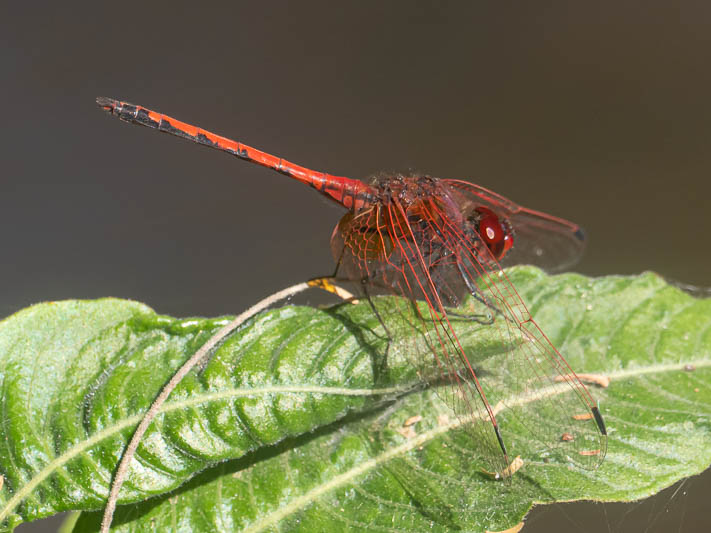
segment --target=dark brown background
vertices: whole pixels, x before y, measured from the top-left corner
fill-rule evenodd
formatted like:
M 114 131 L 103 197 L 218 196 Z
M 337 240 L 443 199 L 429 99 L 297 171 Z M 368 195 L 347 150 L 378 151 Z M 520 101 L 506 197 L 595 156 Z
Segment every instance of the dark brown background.
M 590 247 L 578 270 L 587 274 L 635 273 L 650 269 L 690 283 L 711 284 L 708 199 L 711 192 L 711 68 L 711 5 L 707 2 L 513 3 L 363 2 L 339 5 L 331 2 L 274 2 L 258 7 L 235 1 L 202 8 L 196 3 L 102 3 L 86 1 L 17 7 L 4 4 L 0 17 L 2 120 L 0 192 L 0 314 L 4 316 L 40 300 L 113 296 L 142 300 L 160 312 L 181 316 L 232 313 L 285 286 L 332 270 L 327 238 L 341 213 L 305 187 L 276 174 L 148 130 L 120 124 L 95 108 L 93 99 L 100 94 L 150 106 L 316 168 L 355 178 L 379 171 L 413 169 L 439 176 L 473 180 L 529 206 L 577 221 L 587 229 Z M 699 531 L 711 526 L 707 505 L 711 479 L 708 474 L 688 482 L 671 502 L 671 491 L 641 505 L 560 504 L 534 514 L 526 531 Z M 42 531 L 46 523 L 22 527 L 23 531 Z

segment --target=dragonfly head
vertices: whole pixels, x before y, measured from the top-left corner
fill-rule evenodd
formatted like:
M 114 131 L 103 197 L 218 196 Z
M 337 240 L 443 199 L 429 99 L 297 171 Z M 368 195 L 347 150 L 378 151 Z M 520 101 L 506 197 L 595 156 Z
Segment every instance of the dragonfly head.
M 476 229 L 484 243 L 498 262 L 500 261 L 513 246 L 513 231 L 510 222 L 506 219 L 500 217 L 487 207 L 480 206 L 475 209 L 474 215 L 469 220 L 475 224 Z

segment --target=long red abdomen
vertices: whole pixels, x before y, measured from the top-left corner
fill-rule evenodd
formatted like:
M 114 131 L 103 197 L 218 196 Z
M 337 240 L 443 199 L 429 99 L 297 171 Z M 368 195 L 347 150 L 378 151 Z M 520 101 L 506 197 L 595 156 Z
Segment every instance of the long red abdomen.
M 372 188 L 357 179 L 335 176 L 305 168 L 278 157 L 173 118 L 140 106 L 100 96 L 96 101 L 104 110 L 124 121 L 148 127 L 187 139 L 202 145 L 229 153 L 247 161 L 267 167 L 311 186 L 329 198 L 349 209 L 357 210 L 372 202 L 375 192 Z

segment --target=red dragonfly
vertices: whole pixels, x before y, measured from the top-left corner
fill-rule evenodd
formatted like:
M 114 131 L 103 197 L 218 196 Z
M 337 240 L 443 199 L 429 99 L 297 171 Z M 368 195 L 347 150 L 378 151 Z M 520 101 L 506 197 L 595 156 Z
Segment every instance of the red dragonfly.
M 511 463 L 509 449 L 525 448 L 535 461 L 570 464 L 590 469 L 598 467 L 606 454 L 607 434 L 602 415 L 587 388 L 533 320 L 528 309 L 502 269 L 501 263 L 532 262 L 550 270 L 561 269 L 577 261 L 584 247 L 583 230 L 571 222 L 525 208 L 489 190 L 464 181 L 417 175 L 385 175 L 367 183 L 312 170 L 146 108 L 107 98 L 97 98 L 98 105 L 122 120 L 175 135 L 272 169 L 308 185 L 348 210 L 332 233 L 331 246 L 339 278 L 356 282 L 362 295 L 367 298 L 388 339 L 387 353 L 405 353 L 428 381 L 438 381 L 433 388 L 457 416 L 463 430 L 473 436 L 475 451 L 496 472 L 504 472 Z M 479 327 L 491 341 L 488 349 L 469 349 L 466 338 Z M 393 343 L 399 343 L 398 350 L 389 350 Z M 389 293 L 402 298 L 380 297 Z

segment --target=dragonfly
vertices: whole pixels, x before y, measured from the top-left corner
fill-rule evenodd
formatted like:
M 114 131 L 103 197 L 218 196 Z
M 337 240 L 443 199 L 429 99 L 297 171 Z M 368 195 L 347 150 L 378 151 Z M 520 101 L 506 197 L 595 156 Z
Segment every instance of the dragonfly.
M 388 340 L 387 356 L 391 343 L 400 343 L 399 348 L 417 366 L 420 377 L 433 383 L 437 394 L 461 422 L 460 427 L 470 437 L 483 464 L 497 473 L 507 472 L 514 448 L 526 448 L 541 463 L 556 462 L 588 469 L 598 468 L 607 450 L 607 430 L 598 405 L 586 386 L 532 318 L 524 302 L 501 265 L 531 262 L 549 271 L 562 270 L 576 262 L 584 249 L 585 236 L 579 225 L 523 206 L 485 188 L 462 180 L 398 174 L 380 175 L 367 182 L 313 170 L 139 105 L 100 96 L 96 103 L 110 114 L 126 122 L 168 133 L 271 169 L 307 185 L 346 209 L 331 236 L 331 251 L 337 265 L 335 278 L 352 282 L 368 301 Z M 484 351 L 467 342 L 473 330 L 480 331 L 492 341 Z

